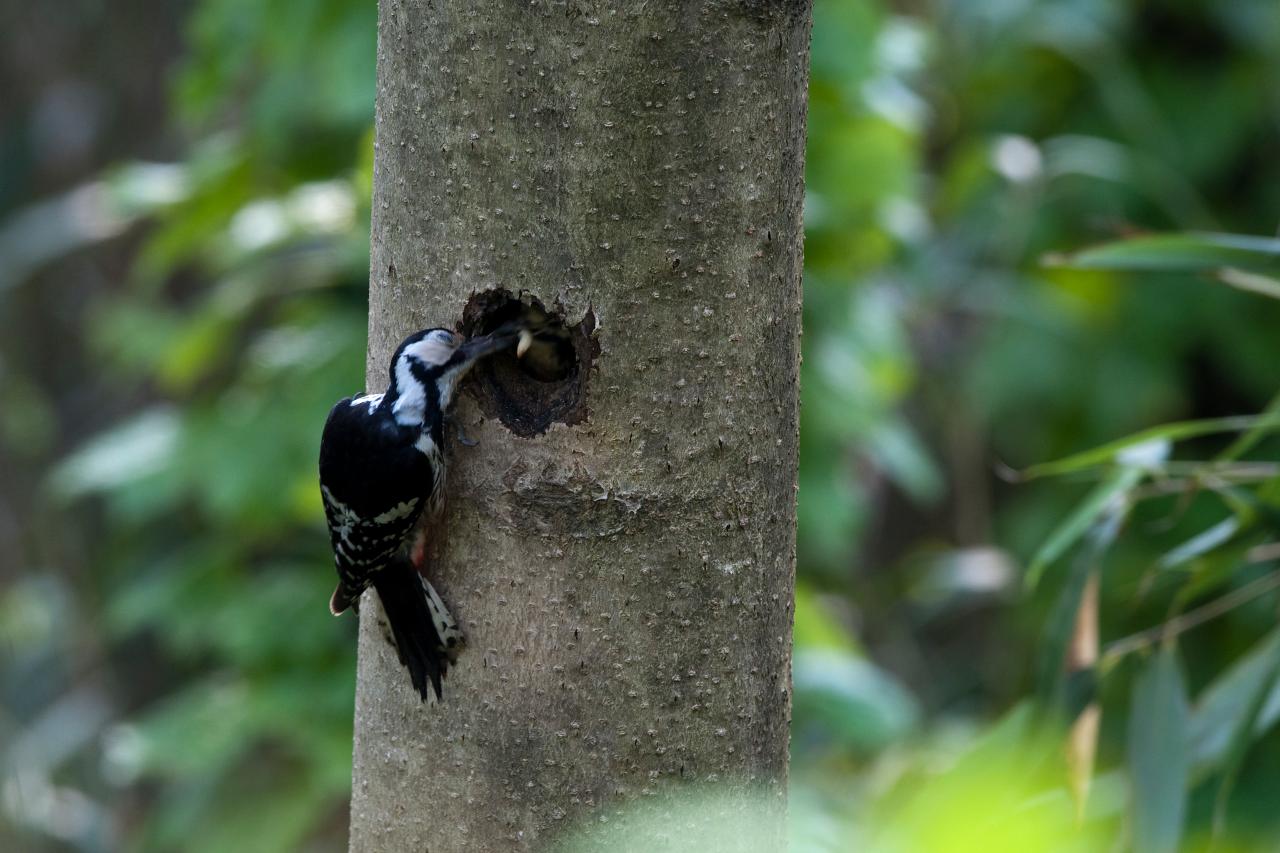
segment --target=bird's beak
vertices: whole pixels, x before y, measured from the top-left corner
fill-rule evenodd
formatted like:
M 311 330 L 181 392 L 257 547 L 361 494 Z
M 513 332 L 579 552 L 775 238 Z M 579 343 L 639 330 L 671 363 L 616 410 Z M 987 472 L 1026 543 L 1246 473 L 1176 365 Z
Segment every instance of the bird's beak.
M 527 329 L 521 329 L 518 334 L 518 341 L 516 349 L 516 358 L 522 358 L 532 345 L 534 338 L 533 333 Z
M 457 350 L 462 355 L 465 362 L 470 362 L 502 350 L 509 346 L 517 337 L 515 330 L 500 329 L 493 332 L 475 337 L 465 341 Z

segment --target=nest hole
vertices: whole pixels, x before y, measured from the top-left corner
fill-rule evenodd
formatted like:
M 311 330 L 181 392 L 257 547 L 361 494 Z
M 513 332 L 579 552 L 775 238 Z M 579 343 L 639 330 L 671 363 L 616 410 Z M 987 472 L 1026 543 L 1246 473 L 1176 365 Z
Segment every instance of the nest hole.
M 537 330 L 523 358 L 517 358 L 513 348 L 482 360 L 473 368 L 468 386 L 485 416 L 496 418 L 517 435 L 529 437 L 544 433 L 553 423 L 576 424 L 587 419 L 586 395 L 588 375 L 600 348 L 594 337 L 597 322 L 591 309 L 577 323 L 569 324 L 559 310 L 549 310 L 528 294 L 517 295 L 501 288 L 473 294 L 465 307 L 459 330 L 468 337 L 487 333 L 515 320 Z

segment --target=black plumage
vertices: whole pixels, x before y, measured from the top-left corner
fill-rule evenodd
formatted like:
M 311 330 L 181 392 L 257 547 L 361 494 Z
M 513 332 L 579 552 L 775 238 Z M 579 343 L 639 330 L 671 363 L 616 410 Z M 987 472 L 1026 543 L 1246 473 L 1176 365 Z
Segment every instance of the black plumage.
M 370 583 L 371 575 L 405 542 L 434 491 L 439 453 L 434 460 L 415 446 L 422 429 L 397 423 L 385 398 L 377 405 L 361 404 L 349 396 L 333 407 L 324 427 L 319 464 L 322 492 L 339 581 L 330 605 L 334 615 L 344 612 Z
M 391 362 L 389 388 L 381 394 L 345 398 L 333 407 L 324 426 L 319 463 L 320 485 L 339 579 L 329 606 L 336 616 L 352 606 L 369 586 L 377 588 L 398 654 L 424 701 L 430 688 L 439 699 L 443 676 L 461 648 L 462 636 L 447 609 L 408 552 L 421 517 L 437 514 L 443 498 L 445 460 L 442 451 L 443 421 L 456 385 L 476 359 L 515 343 L 516 330 L 507 328 L 466 342 L 449 330 L 431 329 L 410 336 L 398 348 Z

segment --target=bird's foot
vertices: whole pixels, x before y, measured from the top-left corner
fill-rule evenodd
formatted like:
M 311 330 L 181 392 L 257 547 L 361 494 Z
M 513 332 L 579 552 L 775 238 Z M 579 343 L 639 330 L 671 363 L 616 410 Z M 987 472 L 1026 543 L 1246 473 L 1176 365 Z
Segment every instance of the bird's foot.
M 420 529 L 416 532 L 412 547 L 410 551 L 410 557 L 414 567 L 420 572 L 424 566 L 426 554 L 426 537 L 425 532 Z

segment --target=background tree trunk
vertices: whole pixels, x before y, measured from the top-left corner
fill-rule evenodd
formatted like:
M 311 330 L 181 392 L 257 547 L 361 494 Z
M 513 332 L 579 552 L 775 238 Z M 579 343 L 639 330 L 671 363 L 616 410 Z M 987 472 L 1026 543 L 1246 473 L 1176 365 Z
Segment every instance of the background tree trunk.
M 356 851 L 542 849 L 565 832 L 615 822 L 631 800 L 689 782 L 762 790 L 781 814 L 787 767 L 797 444 L 802 180 L 810 4 L 762 0 L 624 3 L 615 8 L 580 2 L 381 0 L 370 311 L 369 387 L 384 388 L 389 357 L 401 337 L 421 327 L 456 325 L 473 294 L 497 288 L 527 292 L 591 337 L 584 396 L 543 434 L 521 437 L 490 414 L 502 409 L 476 381 L 457 406 L 457 419 L 478 447 L 454 446 L 445 534 L 431 573 L 467 632 L 469 647 L 446 682 L 443 706 L 423 706 L 377 628 L 368 596 L 361 617 L 351 841 Z M 762 839 L 771 850 L 780 844 L 781 821 Z

